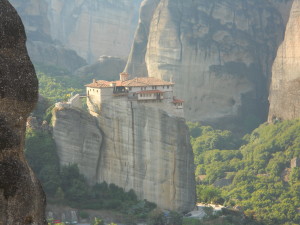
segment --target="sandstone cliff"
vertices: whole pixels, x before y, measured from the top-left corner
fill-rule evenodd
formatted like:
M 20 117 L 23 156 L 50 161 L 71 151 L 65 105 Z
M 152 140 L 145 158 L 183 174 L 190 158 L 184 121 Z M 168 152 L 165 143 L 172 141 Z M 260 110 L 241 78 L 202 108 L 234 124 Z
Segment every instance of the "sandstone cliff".
M 76 1 L 50 0 L 31 0 L 27 1 L 17 0 L 10 0 L 20 13 L 31 41 L 42 41 L 49 44 L 53 39 L 56 45 L 61 43 L 60 47 L 75 50 L 77 54 L 86 60 L 91 63 L 98 59 L 102 55 L 111 55 L 119 57 L 127 57 L 131 46 L 138 19 L 138 12 L 141 0 L 119 0 L 115 1 L 109 0 L 82 0 Z
M 49 9 L 48 16 L 51 25 L 50 30 L 52 38 L 59 41 L 68 48 L 76 50 L 76 52 L 90 63 L 95 61 L 100 55 L 109 55 L 121 57 L 127 57 L 129 53 L 138 19 L 138 11 L 141 0 L 137 0 L 133 1 L 129 0 L 100 0 L 102 1 L 89 0 L 69 1 L 66 3 L 61 0 L 47 0 Z
M 53 42 L 51 35 L 51 24 L 47 16 L 49 8 L 47 0 L 31 0 L 27 1 L 13 0 L 9 0 L 19 13 L 25 25 L 26 33 L 28 37 L 27 46 L 30 57 L 34 64 L 39 64 L 55 66 L 66 70 L 73 71 L 78 68 L 86 65 L 86 61 L 77 55 L 77 54 L 74 50 L 68 49 L 59 42 Z
M 242 0 L 218 0 L 214 1 L 198 0 L 177 1 L 171 0 L 144 0 L 143 5 L 147 8 L 141 11 L 140 20 L 131 54 L 126 67 L 127 72 L 138 75 L 159 77 L 168 80 L 172 78 L 176 85 L 176 95 L 181 96 L 185 101 L 185 115 L 188 120 L 216 123 L 220 126 L 238 120 L 254 120 L 258 122 L 266 119 L 268 104 L 267 98 L 268 94 L 268 85 L 271 72 L 271 68 L 278 46 L 282 40 L 287 16 L 286 12 L 289 8 L 290 2 L 284 3 L 274 3 L 274 1 Z
M 171 116 L 166 112 L 157 108 L 118 99 L 114 99 L 103 103 L 99 108 L 94 102 L 88 101 L 90 112 L 94 117 L 77 109 L 59 108 L 54 108 L 54 135 L 62 164 L 77 163 L 81 171 L 92 183 L 105 181 L 123 187 L 127 192 L 132 188 L 140 199 L 146 199 L 155 203 L 161 208 L 183 211 L 191 210 L 195 203 L 195 185 L 193 155 L 189 139 L 188 129 L 183 118 Z M 103 137 L 98 130 L 98 126 L 102 129 Z
M 75 108 L 74 109 L 61 107 L 55 107 L 53 111 L 53 116 L 52 120 L 54 129 L 53 130 L 53 136 L 57 145 L 59 158 L 62 165 L 77 164 L 82 174 L 88 179 L 89 183 L 95 183 L 98 177 L 99 163 L 101 154 L 102 136 L 100 128 L 98 127 L 97 120 L 86 112 Z
M 46 224 L 44 212 L 45 208 L 45 197 L 40 184 L 26 162 L 24 155 L 24 142 L 26 119 L 34 107 L 38 97 L 38 83 L 33 66 L 28 56 L 25 45 L 26 37 L 23 25 L 20 18 L 17 13 L 7 0 L 1 0 L 0 5 L 0 105 L 0 186 L 0 224 L 5 225 Z
M 285 37 L 283 42 L 278 49 L 276 58 L 273 65 L 272 72 L 272 79 L 269 98 L 270 104 L 269 117 L 268 119 L 270 122 L 274 119 L 292 119 L 300 117 L 300 60 L 299 62 L 300 52 L 299 45 L 300 39 L 299 26 L 300 16 L 299 12 L 300 8 L 300 0 L 294 0 L 285 33 Z

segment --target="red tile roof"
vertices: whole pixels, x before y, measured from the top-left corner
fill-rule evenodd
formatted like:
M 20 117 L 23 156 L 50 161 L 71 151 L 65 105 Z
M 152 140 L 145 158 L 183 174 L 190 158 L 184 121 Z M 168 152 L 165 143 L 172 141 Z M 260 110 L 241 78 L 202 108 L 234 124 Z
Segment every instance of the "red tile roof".
M 180 99 L 176 99 L 174 96 L 173 99 L 172 103 L 176 104 L 181 103 L 185 102 L 184 101 Z
M 149 86 L 155 86 L 174 85 L 174 83 L 165 81 L 157 78 L 151 77 L 138 77 L 140 78 L 135 78 L 131 80 L 124 81 L 122 82 L 122 86 L 132 87 Z
M 99 80 L 97 81 L 96 81 L 92 83 L 85 85 L 86 87 L 97 88 L 105 88 L 112 87 L 112 82 L 107 81 L 103 80 Z
M 104 88 L 113 87 L 114 83 L 116 86 L 133 87 L 153 86 L 170 86 L 174 85 L 174 83 L 165 81 L 157 78 L 151 77 L 138 77 L 140 78 L 136 78 L 129 80 L 123 81 L 117 80 L 119 81 L 108 81 L 100 80 L 96 81 L 93 83 L 85 85 L 86 87 L 99 88 Z
M 159 93 L 165 93 L 163 91 L 157 90 L 146 90 L 137 92 L 139 94 L 146 94 Z

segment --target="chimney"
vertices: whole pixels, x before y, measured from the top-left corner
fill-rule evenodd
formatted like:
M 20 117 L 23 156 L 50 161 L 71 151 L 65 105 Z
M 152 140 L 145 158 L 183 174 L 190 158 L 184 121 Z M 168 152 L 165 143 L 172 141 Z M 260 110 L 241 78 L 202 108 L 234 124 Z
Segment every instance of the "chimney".
M 122 72 L 121 74 L 120 72 L 120 81 L 124 81 L 128 80 L 129 76 L 130 75 L 126 72 Z
M 93 83 L 96 83 L 96 79 L 93 79 Z

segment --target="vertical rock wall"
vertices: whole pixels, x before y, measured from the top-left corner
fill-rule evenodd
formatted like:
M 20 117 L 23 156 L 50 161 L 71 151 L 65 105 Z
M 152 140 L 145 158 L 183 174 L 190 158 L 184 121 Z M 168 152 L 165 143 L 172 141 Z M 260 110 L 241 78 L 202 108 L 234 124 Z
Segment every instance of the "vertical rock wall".
M 299 30 L 300 24 L 300 0 L 294 0 L 291 11 L 289 19 L 285 33 L 285 37 L 283 42 L 280 46 L 277 52 L 277 55 L 272 68 L 272 79 L 269 98 L 270 103 L 269 118 L 268 117 L 269 122 L 275 119 L 294 119 L 300 117 L 300 47 L 300 34 Z
M 146 28 L 139 27 L 137 31 L 133 49 L 127 65 L 127 72 L 162 78 L 166 80 L 172 78 L 176 85 L 175 91 L 177 96 L 181 96 L 185 101 L 185 115 L 188 120 L 215 123 L 219 126 L 225 125 L 229 126 L 234 122 L 256 121 L 258 123 L 266 119 L 268 106 L 268 86 L 271 72 L 271 68 L 277 49 L 283 38 L 287 14 L 291 1 L 277 3 L 277 1 L 257 0 L 218 0 L 214 1 L 198 0 L 177 1 L 173 0 L 160 0 L 152 14 L 153 8 L 141 12 L 141 21 L 146 18 L 146 22 L 142 23 Z M 156 5 L 157 1 L 153 0 L 144 0 L 143 5 Z
M 160 208 L 181 211 L 188 211 L 194 208 L 195 202 L 195 184 L 193 156 L 188 129 L 183 118 L 171 116 L 165 111 L 134 102 L 128 102 L 125 97 L 106 100 L 100 105 L 88 98 L 89 113 L 62 104 L 55 107 L 53 111 L 53 132 L 61 164 L 76 163 L 81 171 L 92 185 L 97 182 L 113 183 L 128 191 L 133 188 L 139 199 L 146 199 L 157 204 Z
M 133 189 L 140 199 L 146 199 L 156 203 L 159 207 L 172 210 L 187 211 L 193 209 L 195 202 L 195 185 L 193 155 L 192 149 L 190 143 L 188 129 L 183 118 L 169 116 L 167 112 L 154 107 L 150 107 L 136 102 L 129 102 L 123 99 L 114 98 L 101 104 L 101 110 L 92 102 L 88 101 L 88 105 L 91 112 L 97 117 L 104 136 L 104 141 L 102 149 L 98 181 L 100 182 L 105 181 L 109 183 L 113 183 L 128 190 Z
M 64 107 L 54 107 L 52 120 L 54 129 L 53 130 L 53 136 L 56 144 L 61 165 L 77 164 L 81 172 L 87 179 L 90 184 L 95 184 L 98 177 L 99 162 L 101 155 L 101 149 L 103 138 L 99 127 L 95 118 L 86 112 L 79 109 L 76 109 Z
M 38 97 L 38 83 L 33 66 L 28 56 L 25 45 L 26 37 L 23 25 L 17 13 L 7 0 L 1 0 L 0 3 L 0 97 L 0 193 L 0 224 L 3 225 L 39 225 L 46 224 L 44 212 L 45 208 L 45 197 L 40 184 L 26 162 L 24 155 L 24 143 L 26 119 L 34 107 Z
M 31 56 L 34 60 L 45 64 L 49 61 L 53 64 L 57 63 L 61 67 L 68 66 L 67 69 L 71 66 L 69 62 L 73 60 L 74 65 L 70 68 L 83 66 L 84 62 L 77 56 L 72 55 L 67 49 L 75 51 L 81 57 L 89 63 L 96 61 L 100 56 L 105 55 L 127 58 L 132 44 L 134 34 L 138 21 L 138 12 L 140 4 L 142 0 L 79 0 L 30 0 L 26 1 L 22 0 L 10 0 L 20 14 L 25 26 L 30 42 L 29 44 Z M 56 52 L 57 56 L 53 53 Z
M 108 55 L 122 57 L 127 57 L 128 53 L 129 53 L 138 19 L 138 11 L 141 0 L 137 0 L 133 1 L 129 0 L 81 0 L 73 1 L 51 0 L 47 0 L 49 9 L 48 16 L 51 25 L 50 29 L 52 38 L 59 41 L 68 48 L 75 50 L 82 57 L 90 63 L 93 62 L 102 55 Z

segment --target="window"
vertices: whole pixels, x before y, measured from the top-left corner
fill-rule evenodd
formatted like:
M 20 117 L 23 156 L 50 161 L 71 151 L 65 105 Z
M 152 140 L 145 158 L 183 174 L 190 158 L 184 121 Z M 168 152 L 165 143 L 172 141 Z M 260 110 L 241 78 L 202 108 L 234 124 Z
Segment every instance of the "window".
M 167 86 L 167 89 L 169 89 L 169 86 Z

